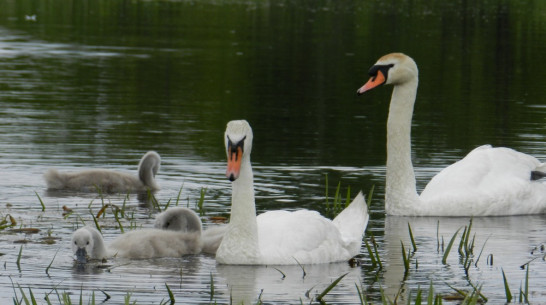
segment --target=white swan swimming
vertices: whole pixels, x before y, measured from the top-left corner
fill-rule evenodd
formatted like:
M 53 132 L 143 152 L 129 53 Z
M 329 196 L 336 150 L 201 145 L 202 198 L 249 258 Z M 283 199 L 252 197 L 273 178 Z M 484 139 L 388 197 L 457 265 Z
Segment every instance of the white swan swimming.
M 78 263 L 86 263 L 89 259 L 94 260 L 100 260 L 112 257 L 138 259 L 142 259 L 164 257 L 180 257 L 187 254 L 197 254 L 201 252 L 202 246 L 200 230 L 201 223 L 199 221 L 199 229 L 191 227 L 189 231 L 172 231 L 157 229 L 144 229 L 131 231 L 119 236 L 106 246 L 99 231 L 92 227 L 88 226 L 83 227 L 77 230 L 73 233 L 71 241 L 72 249 Z
M 121 192 L 126 192 L 155 191 L 159 188 L 155 180 L 155 176 L 159 170 L 161 160 L 159 154 L 153 151 L 148 151 L 142 158 L 139 163 L 138 170 L 138 177 L 130 174 L 106 169 L 94 169 L 77 172 L 59 172 L 54 169 L 49 169 L 44 175 L 48 189 L 53 190 L 59 190 L 64 189 L 89 192 L 96 191 L 97 186 L 104 192 L 110 193 Z
M 419 196 L 416 190 L 416 182 L 411 159 L 411 122 L 418 84 L 418 69 L 413 59 L 401 53 L 393 53 L 381 57 L 369 71 L 371 79 L 356 92 L 360 95 L 382 84 L 394 84 L 387 125 L 387 153 L 385 207 L 387 214 L 396 215 L 451 216 L 484 216 L 533 214 L 546 213 L 546 183 L 536 180 L 543 176 L 546 166 L 535 158 L 508 148 L 494 148 L 489 145 L 477 147 L 464 158 L 444 169 L 433 178 Z
M 335 262 L 348 260 L 359 253 L 364 232 L 369 218 L 366 204 L 362 194 L 358 194 L 351 204 L 336 217 L 333 221 L 323 217 L 317 211 L 301 210 L 293 212 L 280 210 L 266 212 L 256 217 L 253 182 L 253 174 L 250 159 L 253 135 L 250 125 L 244 120 L 228 122 L 224 138 L 228 162 L 226 175 L 232 182 L 232 201 L 230 221 L 216 254 L 216 261 L 222 264 L 237 264 L 241 265 L 264 264 L 307 264 Z
M 211 254 L 215 254 L 225 233 L 227 227 L 226 225 L 218 226 L 214 226 L 202 231 L 202 224 L 199 218 L 195 212 L 189 209 L 181 207 L 173 207 L 157 215 L 154 226 L 156 228 L 166 230 L 185 231 L 189 232 L 198 230 L 201 234 L 202 244 L 202 252 Z

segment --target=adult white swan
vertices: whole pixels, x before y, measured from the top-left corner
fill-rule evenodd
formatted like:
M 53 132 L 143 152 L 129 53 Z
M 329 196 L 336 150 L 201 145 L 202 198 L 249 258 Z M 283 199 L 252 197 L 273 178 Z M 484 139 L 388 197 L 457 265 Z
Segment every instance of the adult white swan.
M 395 215 L 452 216 L 480 216 L 534 214 L 546 212 L 546 184 L 536 179 L 541 177 L 546 169 L 546 165 L 533 157 L 508 148 L 494 148 L 488 145 L 477 147 L 463 159 L 447 167 L 433 178 L 419 196 L 416 191 L 416 182 L 411 159 L 411 121 L 418 84 L 418 69 L 413 59 L 401 53 L 393 53 L 381 57 L 369 71 L 370 80 L 356 92 L 361 94 L 382 84 L 394 84 L 387 125 L 387 153 L 385 207 L 388 214 Z
M 280 210 L 267 212 L 256 217 L 253 182 L 253 174 L 250 159 L 253 136 L 252 129 L 245 120 L 228 122 L 224 138 L 228 162 L 226 175 L 232 182 L 232 196 L 231 217 L 224 236 L 216 253 L 217 262 L 224 264 L 298 264 L 309 264 L 334 262 L 347 260 L 359 253 L 362 239 L 369 218 L 366 204 L 361 193 L 357 195 L 353 202 L 332 221 L 323 217 L 317 211 L 301 210 L 293 212 Z
M 139 163 L 138 170 L 138 177 L 130 174 L 106 169 L 94 169 L 75 172 L 59 172 L 54 169 L 49 169 L 44 175 L 48 189 L 53 190 L 59 190 L 63 189 L 88 192 L 95 191 L 98 186 L 104 192 L 110 193 L 121 192 L 128 192 L 155 191 L 159 188 L 155 180 L 155 176 L 159 170 L 161 160 L 159 154 L 153 151 L 148 151 L 142 158 Z
M 201 224 L 199 220 L 199 227 L 191 228 L 187 231 L 175 231 L 156 229 L 143 229 L 128 232 L 119 236 L 106 246 L 101 235 L 95 228 L 88 226 L 83 227 L 77 230 L 73 233 L 71 241 L 72 249 L 78 263 L 85 263 L 90 259 L 96 259 L 100 260 L 115 256 L 121 258 L 142 259 L 162 257 L 180 257 L 187 254 L 196 254 L 200 253 L 202 248 L 201 235 Z

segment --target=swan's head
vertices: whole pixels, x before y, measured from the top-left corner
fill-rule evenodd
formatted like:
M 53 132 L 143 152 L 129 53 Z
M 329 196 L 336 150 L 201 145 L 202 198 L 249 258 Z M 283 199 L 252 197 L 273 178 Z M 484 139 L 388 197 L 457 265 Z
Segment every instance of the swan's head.
M 202 225 L 201 221 L 194 211 L 186 208 L 180 207 L 174 207 L 176 208 L 171 208 L 157 215 L 154 226 L 159 229 L 166 230 L 186 232 L 201 232 Z
M 89 260 L 89 254 L 91 253 L 94 246 L 94 241 L 91 232 L 84 228 L 80 228 L 73 233 L 71 241 L 72 249 L 73 253 L 76 257 L 77 263 L 84 264 Z
M 244 159 L 249 159 L 252 147 L 253 134 L 250 126 L 246 120 L 235 120 L 228 122 L 224 138 L 226 151 L 228 162 L 226 175 L 230 181 L 234 181 L 239 177 L 242 161 Z
M 358 95 L 360 95 L 383 84 L 401 85 L 405 83 L 418 80 L 418 69 L 414 60 L 410 57 L 402 53 L 391 53 L 380 58 L 370 69 L 368 73 L 371 77 L 366 84 L 356 91 Z

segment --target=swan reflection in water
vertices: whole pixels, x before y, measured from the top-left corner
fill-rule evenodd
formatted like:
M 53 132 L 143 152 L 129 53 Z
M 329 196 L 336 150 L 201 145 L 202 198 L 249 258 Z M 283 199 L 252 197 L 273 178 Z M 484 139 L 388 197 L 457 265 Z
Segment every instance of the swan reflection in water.
M 226 282 L 233 304 L 255 304 L 259 298 L 266 302 L 285 304 L 297 302 L 301 299 L 306 303 L 318 295 L 335 280 L 344 274 L 348 273 L 325 298 L 328 303 L 335 304 L 360 304 L 355 284 L 360 284 L 362 280 L 359 268 L 352 268 L 346 263 L 331 263 L 325 264 L 303 265 L 303 269 L 297 265 L 258 266 L 242 265 L 224 265 L 219 263 L 216 267 L 220 282 Z
M 492 301 L 506 301 L 502 273 L 503 269 L 513 295 L 525 280 L 525 271 L 520 267 L 530 261 L 529 277 L 529 291 L 542 291 L 539 286 L 546 275 L 546 263 L 543 258 L 545 254 L 540 248 L 546 241 L 546 215 L 535 216 L 499 217 L 455 217 L 451 218 L 441 217 L 409 217 L 387 216 L 385 220 L 385 230 L 384 241 L 380 246 L 385 271 L 382 277 L 384 293 L 392 300 L 401 288 L 406 292 L 410 290 L 416 291 L 419 286 L 427 290 L 432 280 L 435 292 L 445 294 L 454 294 L 454 290 L 448 287 L 446 283 L 458 289 L 471 290 L 458 251 L 460 240 L 465 227 L 472 223 L 470 235 L 471 240 L 475 237 L 473 262 L 468 270 L 469 278 L 474 285 L 483 285 L 481 292 Z M 405 281 L 401 242 L 403 242 L 406 252 L 412 248 L 408 227 L 409 222 L 418 249 L 412 256 L 409 273 Z M 443 251 L 453 236 L 460 228 L 448 258 L 446 265 L 442 264 Z M 477 267 L 474 265 L 483 248 Z

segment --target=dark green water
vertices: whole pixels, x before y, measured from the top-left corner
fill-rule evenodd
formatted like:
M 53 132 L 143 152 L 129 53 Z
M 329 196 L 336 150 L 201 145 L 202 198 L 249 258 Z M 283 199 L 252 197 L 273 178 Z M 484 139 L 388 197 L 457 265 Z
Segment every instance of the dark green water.
M 483 257 L 467 277 L 453 253 L 451 265 L 442 266 L 436 247 L 437 219 L 385 217 L 383 208 L 386 120 L 391 88 L 385 87 L 358 98 L 354 92 L 367 80 L 367 69 L 382 55 L 398 50 L 412 56 L 420 67 L 420 84 L 413 122 L 413 159 L 420 189 L 439 170 L 457 160 L 478 145 L 508 146 L 546 161 L 546 63 L 541 59 L 546 50 L 546 3 L 538 1 L 52 1 L 0 0 L 0 166 L 5 178 L 0 180 L 0 214 L 16 216 L 19 226 L 40 228 L 41 234 L 28 235 L 0 232 L 2 273 L 42 297 L 54 287 L 77 295 L 83 285 L 85 297 L 101 288 L 111 294 L 116 303 L 129 291 L 138 302 L 159 303 L 167 294 L 163 284 L 168 282 L 179 302 L 209 303 L 210 273 L 214 274 L 218 303 L 229 303 L 230 292 L 257 297 L 263 288 L 263 301 L 274 303 L 310 303 L 304 292 L 316 285 L 310 296 L 344 273 L 349 272 L 329 301 L 333 303 L 359 303 L 354 286 L 357 281 L 377 303 L 381 285 L 392 300 L 399 289 L 405 294 L 434 280 L 438 292 L 452 293 L 445 284 L 469 289 L 468 281 L 484 285 L 484 294 L 494 302 L 504 301 L 501 267 L 509 276 L 513 294 L 526 276 L 519 266 L 538 256 L 530 265 L 531 302 L 546 302 L 543 279 L 546 275 L 544 259 L 530 250 L 545 243 L 546 217 L 537 216 L 473 220 L 480 248 L 489 237 L 483 252 L 497 258 L 491 267 Z M 155 196 L 163 204 L 176 198 L 182 186 L 181 198 L 193 208 L 202 187 L 207 188 L 205 204 L 209 216 L 229 215 L 230 184 L 225 178 L 224 128 L 228 120 L 246 118 L 254 129 L 253 157 L 258 210 L 309 208 L 324 212 L 325 174 L 329 176 L 331 196 L 339 180 L 354 196 L 359 189 L 366 191 L 376 185 L 369 229 L 376 237 L 387 268 L 377 277 L 363 246 L 364 266 L 351 269 L 344 265 L 324 266 L 308 270 L 309 277 L 301 280 L 299 268 L 284 270 L 293 277 L 281 281 L 277 271 L 265 268 L 217 268 L 213 257 L 201 256 L 181 260 L 118 262 L 112 272 L 78 273 L 72 269 L 69 247 L 70 234 L 80 221 L 75 215 L 63 219 L 61 206 L 73 208 L 84 221 L 92 221 L 89 206 L 96 214 L 102 201 L 94 194 L 47 194 L 41 175 L 50 167 L 71 170 L 95 166 L 134 171 L 143 152 L 156 149 L 163 159 L 158 181 L 162 188 Z M 420 266 L 404 280 L 399 241 L 408 242 L 406 222 L 410 221 L 422 246 L 414 258 Z M 136 217 L 126 225 L 151 226 L 155 212 L 132 197 L 126 203 Z M 469 219 L 440 219 L 440 231 L 447 240 Z M 0 279 L 0 297 L 7 303 L 14 295 L 10 278 L 3 275 Z M 120 234 L 112 217 L 104 219 L 106 239 Z M 21 240 L 25 240 L 21 269 L 15 265 Z M 109 196 L 106 201 L 121 206 L 124 196 Z M 39 243 L 48 234 L 57 238 L 53 245 Z M 44 272 L 58 250 L 49 278 Z M 42 212 L 36 193 L 45 201 L 46 211 Z

